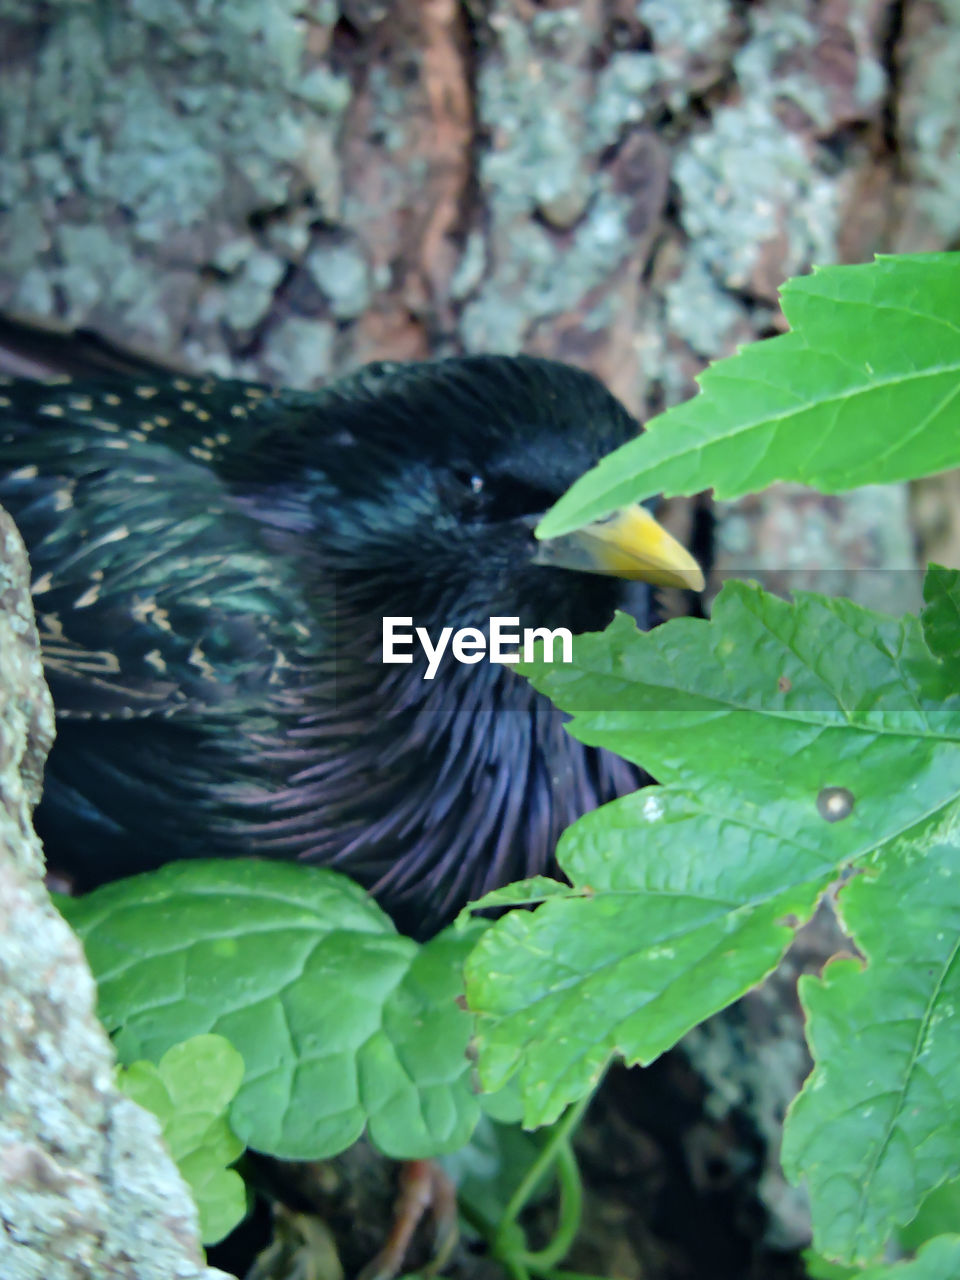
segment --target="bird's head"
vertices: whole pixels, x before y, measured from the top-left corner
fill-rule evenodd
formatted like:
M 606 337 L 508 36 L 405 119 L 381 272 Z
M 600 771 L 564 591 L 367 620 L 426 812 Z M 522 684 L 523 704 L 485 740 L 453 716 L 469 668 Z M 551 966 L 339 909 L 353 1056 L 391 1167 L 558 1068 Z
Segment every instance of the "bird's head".
M 324 550 L 337 549 L 345 582 L 356 569 L 371 589 L 384 592 L 384 612 L 418 615 L 426 621 L 481 627 L 491 615 L 520 616 L 523 625 L 568 627 L 575 632 L 603 627 L 618 604 L 625 603 L 644 625 L 649 619 L 650 584 L 702 588 L 702 574 L 690 554 L 658 524 L 646 506 L 634 505 L 561 538 L 538 542 L 533 530 L 544 513 L 574 481 L 606 454 L 640 432 L 639 424 L 593 374 L 556 362 L 528 357 L 475 356 L 411 366 L 371 366 L 332 392 L 325 409 L 324 478 L 313 500 L 315 517 L 324 523 Z M 645 584 L 631 592 L 623 581 Z

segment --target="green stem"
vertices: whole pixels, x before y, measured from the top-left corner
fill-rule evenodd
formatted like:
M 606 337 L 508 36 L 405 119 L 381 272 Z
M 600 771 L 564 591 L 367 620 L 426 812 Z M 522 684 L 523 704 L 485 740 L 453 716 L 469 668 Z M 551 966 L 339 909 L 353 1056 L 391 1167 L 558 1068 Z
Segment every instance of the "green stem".
M 492 1254 L 513 1272 L 518 1263 L 523 1272 L 530 1265 L 540 1274 L 562 1258 L 568 1250 L 578 1229 L 582 1202 L 582 1190 L 576 1162 L 570 1143 L 570 1137 L 581 1119 L 593 1096 L 592 1092 L 569 1108 L 555 1127 L 508 1203 L 493 1240 Z M 544 1249 L 534 1253 L 515 1249 L 516 1232 L 511 1230 L 539 1184 L 557 1164 L 561 1187 L 560 1223 L 554 1238 Z
M 568 1138 L 558 1150 L 556 1168 L 561 1194 L 557 1229 L 548 1244 L 538 1251 L 524 1253 L 520 1259 L 530 1270 L 540 1274 L 548 1273 L 564 1259 L 572 1246 L 580 1227 L 583 1196 L 579 1168 Z
M 598 1277 L 582 1273 L 555 1269 L 550 1272 L 550 1280 L 610 1280 L 606 1277 Z
M 523 1265 L 518 1262 L 515 1256 L 510 1256 L 500 1260 L 505 1269 L 513 1280 L 530 1280 L 530 1274 Z

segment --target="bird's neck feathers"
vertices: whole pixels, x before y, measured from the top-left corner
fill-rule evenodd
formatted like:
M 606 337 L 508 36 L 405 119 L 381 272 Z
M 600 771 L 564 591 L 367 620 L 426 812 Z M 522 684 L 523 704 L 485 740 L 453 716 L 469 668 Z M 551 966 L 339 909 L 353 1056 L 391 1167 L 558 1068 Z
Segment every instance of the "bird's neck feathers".
M 375 892 L 397 922 L 412 934 L 427 936 L 449 920 L 459 906 L 494 887 L 550 868 L 558 836 L 577 816 L 637 785 L 637 772 L 619 758 L 588 748 L 565 733 L 563 716 L 512 669 L 484 661 L 476 666 L 442 663 L 433 681 L 423 680 L 423 655 L 411 665 L 382 666 L 371 646 L 364 657 L 344 655 L 338 666 L 333 697 L 321 711 L 303 716 L 285 742 L 292 766 L 289 789 L 276 795 L 274 833 L 299 831 L 303 857 L 343 869 Z
M 303 661 L 300 687 L 292 692 L 291 714 L 280 719 L 277 734 L 258 741 L 257 752 L 274 756 L 283 782 L 264 799 L 269 817 L 258 836 L 259 847 L 342 868 L 375 893 L 402 927 L 425 937 L 449 920 L 459 906 L 496 886 L 550 868 L 559 833 L 583 812 L 636 786 L 636 772 L 620 759 L 584 746 L 565 732 L 562 715 L 511 668 L 487 661 L 463 666 L 447 652 L 432 680 L 423 679 L 427 660 L 420 645 L 412 646 L 412 664 L 383 664 L 381 613 L 395 609 L 430 629 L 434 643 L 445 605 L 455 611 L 458 601 L 406 596 L 395 581 L 372 574 L 344 574 L 332 591 L 316 585 L 317 620 L 329 644 Z

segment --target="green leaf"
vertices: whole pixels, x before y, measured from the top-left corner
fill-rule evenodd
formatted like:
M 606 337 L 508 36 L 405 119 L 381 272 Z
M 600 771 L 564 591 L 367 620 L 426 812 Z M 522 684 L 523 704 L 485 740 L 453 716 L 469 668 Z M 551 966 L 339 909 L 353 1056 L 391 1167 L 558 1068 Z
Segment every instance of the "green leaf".
M 664 785 L 632 794 L 587 815 L 563 834 L 557 856 L 580 897 L 550 899 L 533 912 L 513 912 L 487 929 L 466 964 L 468 1003 L 478 1013 L 478 1071 L 486 1089 L 517 1077 L 527 1125 L 547 1124 L 595 1083 L 611 1056 L 647 1064 L 699 1022 L 763 979 L 841 868 L 863 864 L 874 876 L 900 837 L 915 860 L 928 857 L 930 834 L 960 797 L 960 704 L 942 665 L 927 650 L 918 618 L 885 618 L 844 601 L 803 594 L 790 604 L 749 584 L 732 583 L 718 596 L 712 622 L 677 620 L 644 635 L 622 616 L 603 635 L 578 637 L 572 663 L 527 667 L 532 682 L 574 717 L 568 728 L 581 740 L 617 751 L 650 771 Z M 864 1251 L 874 1214 L 870 1186 L 862 1223 L 848 1222 L 846 1240 L 830 1252 Z M 860 1116 L 864 1130 L 844 1136 L 851 1149 L 883 1140 L 880 1109 Z M 912 1188 L 920 1196 L 949 1171 L 927 1162 Z M 880 1018 L 876 1054 L 884 1035 L 883 1014 L 867 1008 L 862 1019 Z M 814 1187 L 815 1210 L 826 1223 L 830 1213 Z M 949 900 L 942 894 L 944 931 L 952 928 Z M 833 1144 L 837 1170 L 847 1168 Z M 815 1094 L 826 1107 L 830 1089 Z M 912 1016 L 922 1016 L 924 992 Z
M 178 1162 L 182 1174 L 189 1187 L 199 1211 L 201 1240 L 204 1245 L 212 1245 L 225 1238 L 246 1215 L 247 1205 L 246 1187 L 240 1174 L 234 1170 L 219 1167 L 214 1156 L 202 1145 L 198 1150 Z
M 925 607 L 922 613 L 922 620 L 926 641 L 932 651 L 945 662 L 956 685 L 960 685 L 960 569 L 950 569 L 935 565 L 930 565 L 924 581 L 924 595 Z
M 156 872 L 112 884 L 63 906 L 68 919 L 82 939 L 99 988 L 99 1011 L 124 1062 L 143 1057 L 155 1062 L 175 1043 L 209 1030 L 225 1036 L 242 1054 L 247 1073 L 231 1111 L 232 1126 L 249 1146 L 289 1159 L 316 1159 L 344 1150 L 367 1128 L 372 1141 L 386 1154 L 400 1158 L 426 1157 L 456 1148 L 470 1135 L 479 1114 L 466 1055 L 472 1022 L 458 1006 L 462 960 L 478 934 L 448 930 L 423 947 L 397 934 L 390 920 L 360 888 L 337 873 L 287 863 L 231 860 L 172 864 Z
M 815 1249 L 843 1261 L 869 1261 L 879 1255 L 893 1227 L 913 1218 L 930 1189 L 960 1171 L 960 1020 L 955 1015 L 960 996 L 960 808 L 957 802 L 941 818 L 867 859 L 862 873 L 845 886 L 839 897 L 840 918 L 868 963 L 849 958 L 831 961 L 821 979 L 802 977 L 800 987 L 815 1067 L 786 1118 L 782 1156 L 788 1177 L 806 1179 L 813 1208 Z
M 882 1264 L 870 1267 L 866 1270 L 833 1264 L 809 1250 L 804 1253 L 804 1259 L 810 1280 L 954 1280 L 960 1272 L 960 1235 L 942 1235 L 924 1248 L 916 1259 L 889 1264 Z
M 246 1191 L 241 1175 L 225 1167 L 235 1162 L 245 1145 L 231 1130 L 225 1113 L 241 1085 L 244 1073 L 243 1059 L 229 1041 L 218 1035 L 199 1035 L 173 1047 L 162 1056 L 158 1065 L 143 1060 L 118 1070 L 118 1084 L 125 1094 L 158 1117 L 166 1143 L 192 1193 L 199 1211 L 202 1242 L 213 1245 L 229 1233 L 246 1214 Z
M 712 485 L 717 498 L 735 498 L 781 480 L 801 482 L 831 494 L 861 485 L 909 479 L 960 465 L 960 253 L 878 257 L 871 265 L 825 267 L 784 284 L 781 301 L 791 332 L 751 345 L 711 366 L 700 378 L 701 393 L 650 421 L 643 435 L 620 448 L 575 483 L 540 523 L 537 537 L 556 537 L 628 503 L 659 494 L 690 494 Z
M 467 1002 L 477 1013 L 477 1068 L 487 1089 L 517 1075 L 528 1124 L 546 1124 L 593 1085 L 611 1056 L 649 1063 L 691 1027 L 765 977 L 839 869 L 855 865 L 870 873 L 847 890 L 855 905 L 868 883 L 882 886 L 890 859 L 890 903 L 911 901 L 897 859 L 905 859 L 920 883 L 936 884 L 942 946 L 956 945 L 950 862 L 937 860 L 960 796 L 960 703 L 942 665 L 926 648 L 918 619 L 881 617 L 846 601 L 802 594 L 792 605 L 747 584 L 731 584 L 719 594 L 712 622 L 680 620 L 643 635 L 622 616 L 601 636 L 579 637 L 571 666 L 544 664 L 529 669 L 531 680 L 574 716 L 570 728 L 581 740 L 626 754 L 664 783 L 588 814 L 563 834 L 558 859 L 580 897 L 550 900 L 531 913 L 514 912 L 488 929 L 467 962 Z M 863 1202 L 844 1218 L 841 1190 L 821 1183 L 808 1152 L 794 1162 L 811 1180 L 818 1247 L 839 1259 L 875 1257 L 892 1214 L 909 1218 L 932 1185 L 954 1171 L 959 1083 L 949 1069 L 957 1058 L 946 1024 L 926 1065 L 939 1071 L 938 1138 L 917 1154 L 913 1182 L 879 1160 L 874 1181 L 868 1152 L 885 1151 L 892 1117 L 869 1101 L 870 1071 L 846 1070 L 841 1108 L 854 1108 L 860 1128 L 833 1134 L 836 1092 L 822 1085 L 810 1093 L 810 1127 L 822 1123 L 836 1179 L 863 1189 Z M 857 1024 L 880 1071 L 885 1052 L 904 1069 L 897 1035 L 947 1011 L 955 978 L 942 955 L 940 1003 L 928 1009 L 929 991 L 914 981 L 910 1008 L 897 1006 L 897 1028 L 887 1028 L 883 1009 L 864 996 Z M 909 1059 L 901 1084 L 910 1103 L 920 1085 Z M 882 974 L 888 984 L 910 971 L 892 960 Z M 850 1045 L 851 1009 L 834 1015 Z M 919 933 L 932 931 L 928 913 Z
M 960 1235 L 945 1235 L 932 1240 L 924 1246 L 914 1260 L 873 1266 L 857 1273 L 857 1280 L 954 1280 L 960 1273 Z
M 939 1235 L 957 1233 L 960 1228 L 960 1179 L 955 1179 L 936 1188 L 924 1201 L 917 1214 L 898 1234 L 901 1245 L 909 1251 L 916 1251 L 927 1241 Z
M 519 1125 L 523 1118 L 524 1111 L 523 1100 L 519 1091 L 517 1078 L 512 1076 L 499 1091 L 491 1093 L 487 1092 L 478 1094 L 478 1100 L 484 1114 L 500 1124 L 509 1125 Z
M 546 876 L 535 876 L 488 892 L 479 899 L 469 904 L 458 916 L 456 923 L 459 927 L 473 920 L 475 913 L 483 910 L 500 909 L 507 907 L 530 905 L 541 902 L 549 898 L 570 896 L 572 892 L 570 887 Z
M 857 1280 L 863 1269 L 834 1263 L 824 1258 L 811 1249 L 806 1249 L 802 1255 L 809 1280 Z

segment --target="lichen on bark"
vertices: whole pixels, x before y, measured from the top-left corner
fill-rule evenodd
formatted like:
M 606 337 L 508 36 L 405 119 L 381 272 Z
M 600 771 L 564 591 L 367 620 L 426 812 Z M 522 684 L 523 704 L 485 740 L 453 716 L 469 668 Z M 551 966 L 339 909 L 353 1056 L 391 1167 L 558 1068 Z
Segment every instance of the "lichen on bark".
M 31 824 L 31 812 L 39 797 L 44 760 L 53 738 L 53 709 L 43 678 L 29 589 L 29 570 L 23 545 L 8 515 L 0 509 L 0 1274 L 6 1280 L 88 1280 L 91 1276 L 135 1280 L 227 1280 L 221 1272 L 205 1267 L 198 1239 L 196 1209 L 161 1140 L 157 1121 L 116 1090 L 112 1048 L 95 1014 L 96 991 L 78 940 L 55 910 L 44 888 L 42 854 Z

